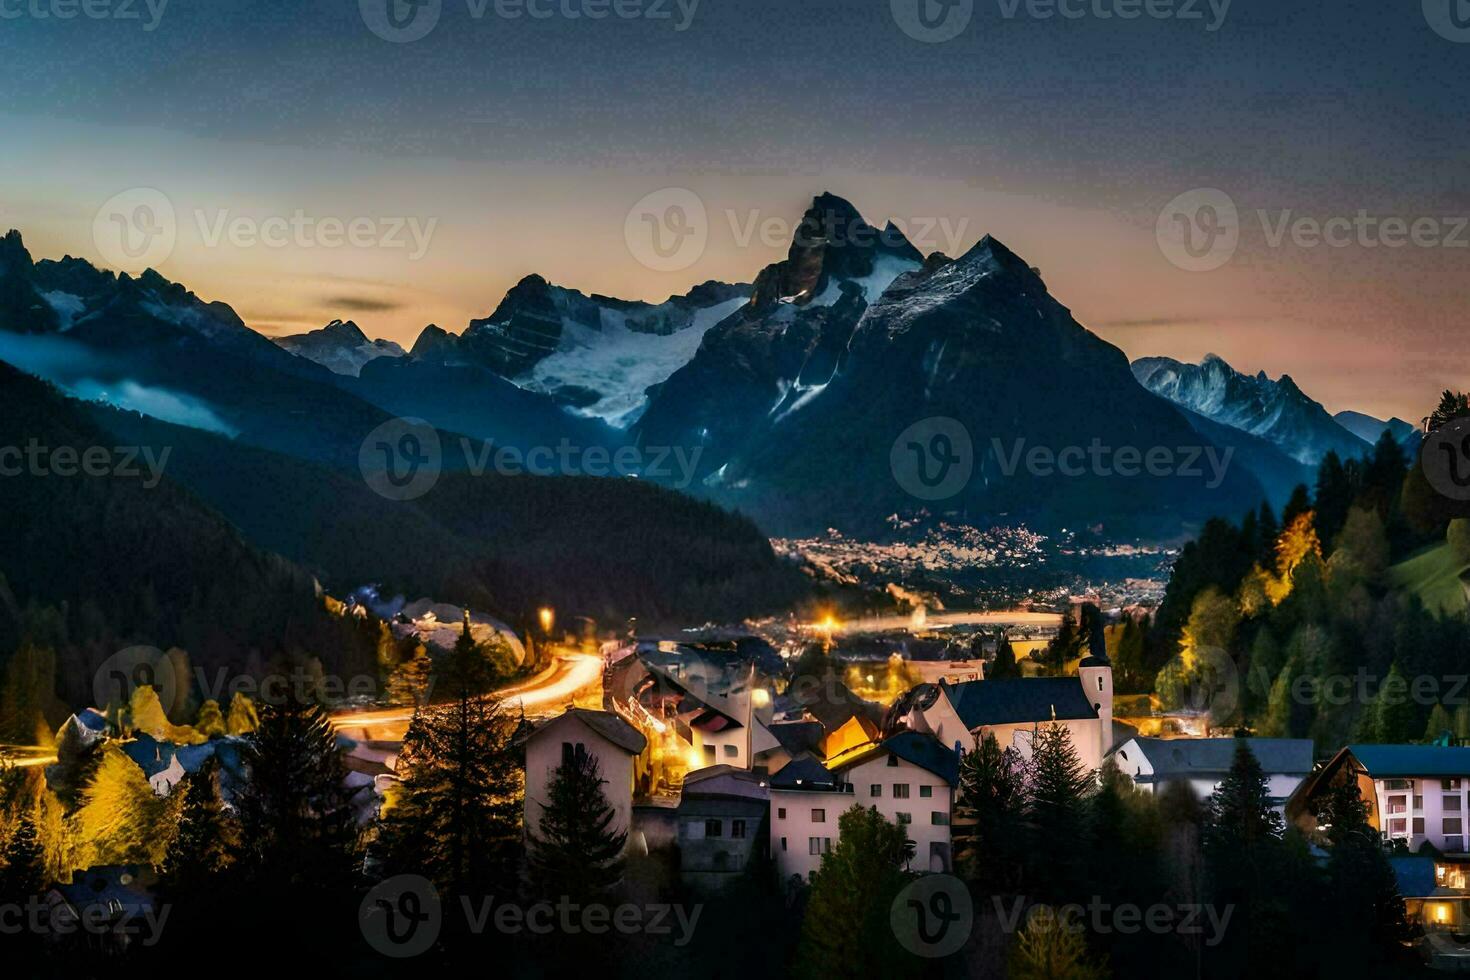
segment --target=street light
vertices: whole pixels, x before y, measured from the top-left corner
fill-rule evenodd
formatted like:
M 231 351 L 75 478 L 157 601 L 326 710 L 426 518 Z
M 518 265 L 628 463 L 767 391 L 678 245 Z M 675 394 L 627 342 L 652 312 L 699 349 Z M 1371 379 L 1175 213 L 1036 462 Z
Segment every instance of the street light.
M 549 636 L 554 624 L 554 612 L 552 608 L 548 607 L 542 607 L 539 611 L 539 620 L 541 628 L 544 634 Z

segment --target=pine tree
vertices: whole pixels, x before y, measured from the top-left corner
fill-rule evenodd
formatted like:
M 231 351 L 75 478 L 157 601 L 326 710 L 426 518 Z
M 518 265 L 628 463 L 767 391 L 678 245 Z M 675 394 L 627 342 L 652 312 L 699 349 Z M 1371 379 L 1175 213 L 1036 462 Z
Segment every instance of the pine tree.
M 351 805 L 353 794 L 345 787 L 346 770 L 337 739 L 323 708 L 289 701 L 280 705 L 267 705 L 260 713 L 260 725 L 249 735 L 241 756 L 249 774 L 236 802 L 240 825 L 239 845 L 235 857 L 246 880 L 256 887 L 285 894 L 294 889 L 314 890 L 341 886 L 349 880 L 355 861 L 356 827 Z
M 797 953 L 796 975 L 817 980 L 835 977 L 901 977 L 915 972 L 919 961 L 898 947 L 890 921 L 892 905 L 906 878 L 902 871 L 909 845 L 904 828 L 889 822 L 875 809 L 855 805 L 838 817 L 839 839 L 812 876 L 810 896 Z
M 1404 944 L 1413 934 L 1395 876 L 1382 847 L 1379 834 L 1368 822 L 1368 808 L 1361 798 L 1356 779 L 1339 772 L 1315 809 L 1319 826 L 1325 826 L 1330 849 L 1326 877 L 1324 918 L 1332 923 L 1333 933 L 1340 941 L 1324 945 L 1323 975 L 1392 975 L 1417 964 Z
M 1416 707 L 1411 699 L 1407 681 L 1396 660 L 1380 688 L 1373 707 L 1374 719 L 1374 732 L 1378 741 L 1385 743 L 1406 743 L 1417 737 L 1423 730 L 1419 721 Z
M 24 904 L 28 898 L 40 895 L 46 884 L 45 861 L 34 812 L 24 808 L 15 819 L 4 839 L 4 845 L 0 852 L 0 903 Z
M 519 844 L 524 781 L 514 740 L 517 721 L 498 700 L 485 696 L 491 678 L 467 628 L 443 664 L 439 692 L 450 696 L 447 701 L 420 709 L 407 733 L 400 758 L 401 788 L 393 806 L 385 812 L 380 835 L 382 859 L 390 871 L 409 871 L 426 876 L 442 888 L 459 895 L 484 895 L 512 883 Z
M 1243 734 L 1237 732 L 1231 769 L 1207 801 L 1202 842 L 1211 897 L 1219 906 L 1235 905 L 1241 909 L 1241 929 L 1226 938 L 1226 946 L 1218 953 L 1222 961 L 1232 965 L 1224 972 L 1239 975 L 1270 967 L 1286 938 L 1278 928 L 1287 918 L 1275 885 L 1275 867 L 1281 858 L 1282 820 L 1272 807 L 1267 778 Z
M 1455 735 L 1455 724 L 1448 712 L 1442 704 L 1436 703 L 1432 708 L 1423 738 L 1425 742 L 1433 743 L 1446 736 L 1453 742 Z
M 1010 980 L 1101 980 L 1110 975 L 1105 965 L 1096 961 L 1089 952 L 1083 933 L 1064 922 L 1050 906 L 1038 905 L 1030 909 L 1026 925 L 1017 935 L 1009 956 L 1006 974 Z
M 964 754 L 960 763 L 958 795 L 955 809 L 957 819 L 956 838 L 962 828 L 969 832 L 957 842 L 957 865 L 963 877 L 984 891 L 998 894 L 1012 892 L 1019 888 L 1025 843 L 1023 833 L 1026 804 L 1024 771 L 1014 751 L 1001 749 L 994 734 L 987 732 L 983 739 L 977 736 L 973 750 Z
M 622 854 L 628 834 L 613 827 L 616 814 L 603 793 L 598 761 L 592 754 L 576 754 L 560 763 L 550 782 L 537 827 L 528 830 L 529 846 L 527 859 L 533 889 L 539 897 L 554 901 L 566 896 L 577 902 L 589 902 L 605 895 L 621 878 L 624 865 Z
M 1003 633 L 998 642 L 995 656 L 989 676 L 990 679 L 1002 679 L 1020 677 L 1020 672 L 1015 657 L 1014 651 L 1007 637 Z
M 1027 856 L 1036 866 L 1027 870 L 1027 884 L 1042 898 L 1061 902 L 1078 900 L 1085 871 L 1085 860 L 1088 844 L 1088 818 L 1086 802 L 1094 786 L 1093 779 L 1080 761 L 1067 729 L 1055 721 L 1040 728 L 1034 738 L 1027 809 L 1027 823 L 1031 838 Z
M 1341 459 L 1335 451 L 1329 450 L 1319 465 L 1315 491 L 1316 524 L 1320 538 L 1326 548 L 1330 548 L 1335 545 L 1337 534 L 1345 524 L 1354 496 L 1354 489 Z
M 238 831 L 233 818 L 226 810 L 221 797 L 218 760 L 211 758 L 195 772 L 187 775 L 175 791 L 180 797 L 178 830 L 162 868 L 162 888 L 170 896 L 195 900 L 207 894 L 218 877 L 230 863 L 239 846 Z
M 241 736 L 246 735 L 256 730 L 260 723 L 259 715 L 251 699 L 237 690 L 232 697 L 229 709 L 226 726 L 228 735 Z

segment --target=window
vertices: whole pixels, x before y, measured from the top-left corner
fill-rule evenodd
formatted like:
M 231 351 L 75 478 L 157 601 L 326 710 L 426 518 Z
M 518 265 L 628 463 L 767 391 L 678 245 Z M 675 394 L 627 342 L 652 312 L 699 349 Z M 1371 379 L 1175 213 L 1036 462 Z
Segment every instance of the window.
M 1423 796 L 1417 794 L 1413 796 L 1412 804 L 1414 811 L 1419 811 L 1423 809 Z
M 919 787 L 919 796 L 922 798 L 932 798 L 933 794 L 933 787 L 928 785 L 923 785 Z
M 1452 818 L 1444 818 L 1442 830 L 1443 834 L 1448 835 L 1458 835 L 1462 833 L 1462 820 L 1458 817 Z
M 1447 796 L 1442 797 L 1442 810 L 1448 812 L 1455 812 L 1457 813 L 1461 811 L 1461 797 L 1457 796 Z
M 1455 790 L 1459 790 L 1461 787 L 1461 780 L 1458 778 L 1442 779 L 1442 789 L 1446 791 Z
M 946 811 L 940 810 L 931 811 L 931 824 L 935 826 L 949 826 L 949 815 Z
M 585 743 L 562 742 L 562 764 L 569 766 L 575 764 L 586 757 Z
M 1406 831 L 1406 822 L 1402 819 L 1395 819 L 1388 821 L 1390 835 L 1403 835 Z
M 746 837 L 746 821 L 741 819 L 732 820 L 731 831 L 730 835 L 732 839 L 742 839 Z
M 881 791 L 882 787 L 881 784 L 870 784 L 870 797 L 876 798 L 882 795 Z
M 1097 679 L 1097 690 L 1102 693 L 1103 690 L 1103 679 L 1101 675 L 1098 675 Z
M 738 757 L 738 746 L 728 744 L 722 747 L 725 757 Z
M 787 815 L 786 808 L 782 807 L 777 809 L 778 819 L 785 820 Z
M 898 812 L 896 815 L 898 824 L 902 825 L 913 824 L 913 819 L 912 814 L 907 812 Z
M 825 809 L 815 808 L 811 810 L 811 820 L 815 823 L 824 823 L 826 818 L 825 815 Z
M 715 746 L 710 745 L 706 745 L 703 750 L 707 764 L 711 765 L 715 764 L 716 756 L 716 751 Z
M 707 819 L 705 822 L 705 836 L 711 838 L 723 837 L 723 825 L 721 820 L 717 819 Z
M 893 796 L 897 799 L 905 799 L 909 798 L 909 785 L 905 783 L 895 783 L 893 786 Z
M 1406 797 L 1402 796 L 1392 796 L 1388 798 L 1388 805 L 1387 809 L 1390 814 L 1405 813 L 1407 808 Z
M 1425 818 L 1421 817 L 1415 817 L 1412 821 L 1412 830 L 1413 834 L 1421 836 L 1425 835 Z
M 1407 790 L 1411 788 L 1411 781 L 1403 779 L 1389 779 L 1384 781 L 1384 788 L 1389 791 L 1402 790 Z
M 787 838 L 783 836 L 780 839 L 780 848 L 782 852 L 788 851 Z
M 810 837 L 809 840 L 809 854 L 814 855 L 830 853 L 831 849 L 831 838 Z
M 898 757 L 894 755 L 889 755 L 887 762 L 888 767 L 896 767 L 898 764 Z

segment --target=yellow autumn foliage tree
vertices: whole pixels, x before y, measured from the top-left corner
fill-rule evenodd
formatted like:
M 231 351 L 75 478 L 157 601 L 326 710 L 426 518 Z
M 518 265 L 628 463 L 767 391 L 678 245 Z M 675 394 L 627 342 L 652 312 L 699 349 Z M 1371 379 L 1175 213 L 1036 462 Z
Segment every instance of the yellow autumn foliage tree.
M 1320 560 L 1322 556 L 1321 545 L 1313 522 L 1314 512 L 1309 510 L 1297 515 L 1283 530 L 1276 541 L 1277 569 L 1276 574 L 1266 573 L 1265 580 L 1266 594 L 1273 605 L 1278 605 L 1291 593 L 1293 573 L 1310 554 Z
M 117 742 L 108 742 L 101 748 L 99 762 L 93 779 L 83 792 L 81 805 L 69 823 L 79 851 L 73 858 L 75 867 L 139 863 L 157 865 L 162 863 L 177 824 L 173 799 L 157 796 L 139 767 L 124 752 Z

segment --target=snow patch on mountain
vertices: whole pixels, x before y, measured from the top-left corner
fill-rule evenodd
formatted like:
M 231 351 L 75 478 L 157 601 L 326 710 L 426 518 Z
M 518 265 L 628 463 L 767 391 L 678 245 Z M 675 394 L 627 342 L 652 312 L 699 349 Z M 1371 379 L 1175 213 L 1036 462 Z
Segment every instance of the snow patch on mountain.
M 552 394 L 565 389 L 582 389 L 596 394 L 594 402 L 573 408 L 573 414 L 600 419 L 622 429 L 637 420 L 647 403 L 646 389 L 661 383 L 693 357 L 708 330 L 747 303 L 745 296 L 738 296 L 694 312 L 689 326 L 666 335 L 629 329 L 626 315 L 610 307 L 602 309 L 601 330 L 594 330 L 569 318 L 563 318 L 561 340 L 557 350 L 538 362 L 525 377 L 513 379 L 529 390 Z

